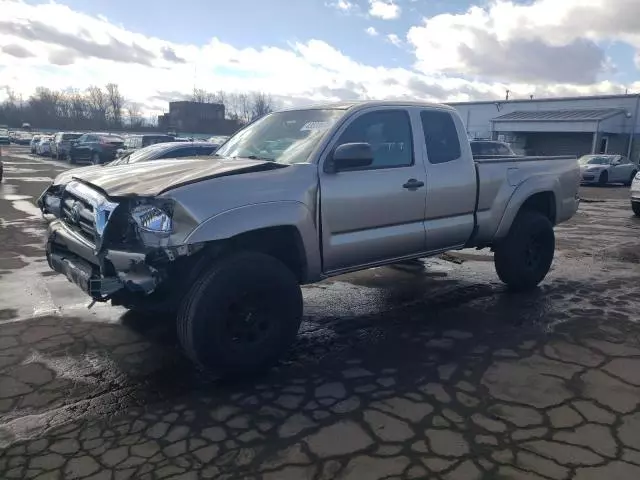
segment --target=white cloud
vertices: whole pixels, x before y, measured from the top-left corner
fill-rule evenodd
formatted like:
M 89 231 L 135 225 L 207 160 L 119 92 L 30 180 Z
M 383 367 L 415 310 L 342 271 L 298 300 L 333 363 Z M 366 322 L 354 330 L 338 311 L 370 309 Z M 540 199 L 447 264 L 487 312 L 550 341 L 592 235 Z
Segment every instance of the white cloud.
M 424 72 L 462 73 L 515 81 L 580 83 L 589 84 L 598 80 L 611 66 L 601 42 L 605 40 L 620 40 L 640 48 L 640 24 L 636 20 L 640 15 L 640 0 L 536 0 L 525 5 L 503 0 L 495 0 L 486 7 L 472 7 L 463 14 L 443 14 L 424 19 L 422 26 L 412 27 L 408 33 L 408 40 L 414 46 L 417 59 L 416 67 Z
M 388 34 L 386 37 L 389 42 L 398 47 L 402 45 L 402 41 L 397 34 Z
M 530 82 L 476 81 L 423 68 L 422 74 L 408 68 L 389 68 L 361 63 L 347 56 L 327 42 L 315 39 L 293 43 L 286 48 L 267 46 L 240 48 L 213 38 L 203 44 L 188 44 L 176 43 L 130 31 L 103 18 L 93 17 L 55 3 L 34 5 L 16 1 L 0 0 L 0 102 L 6 85 L 27 98 L 39 85 L 55 89 L 83 89 L 90 85 L 104 85 L 109 82 L 118 82 L 121 91 L 128 99 L 147 106 L 145 113 L 157 112 L 167 108 L 166 101 L 190 94 L 194 85 L 210 90 L 241 91 L 265 91 L 287 104 L 354 99 L 408 98 L 435 101 L 457 101 L 502 98 L 507 87 L 511 90 L 513 98 L 527 98 L 531 92 L 538 97 L 558 94 L 622 93 L 625 87 L 609 82 L 596 82 L 580 85 L 575 82 L 553 82 L 549 85 Z M 548 65 L 550 71 L 557 65 Z M 640 82 L 634 87 L 640 89 Z
M 344 12 L 349 12 L 355 10 L 357 7 L 354 3 L 348 0 L 337 0 L 326 3 L 328 4 L 326 5 L 337 9 Z
M 392 0 L 369 0 L 369 15 L 380 18 L 384 20 L 390 20 L 395 19 L 399 17 L 401 12 L 401 8 Z
M 379 34 L 377 30 L 374 27 L 370 26 L 365 30 L 368 35 L 372 36 L 376 36 Z

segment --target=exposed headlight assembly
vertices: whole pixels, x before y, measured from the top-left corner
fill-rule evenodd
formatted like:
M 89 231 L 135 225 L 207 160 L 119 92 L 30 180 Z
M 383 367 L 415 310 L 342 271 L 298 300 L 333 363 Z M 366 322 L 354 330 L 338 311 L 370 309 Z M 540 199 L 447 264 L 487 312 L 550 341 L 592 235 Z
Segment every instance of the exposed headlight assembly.
M 161 205 L 157 205 L 152 203 L 143 203 L 133 207 L 130 212 L 130 216 L 136 226 L 138 236 L 145 246 L 154 247 L 168 246 L 170 236 L 173 232 L 172 208 L 170 203 L 165 202 Z
M 133 219 L 141 230 L 142 230 L 154 233 L 167 235 L 171 233 L 173 226 L 170 214 L 158 207 L 151 205 L 141 205 L 134 208 L 131 213 Z

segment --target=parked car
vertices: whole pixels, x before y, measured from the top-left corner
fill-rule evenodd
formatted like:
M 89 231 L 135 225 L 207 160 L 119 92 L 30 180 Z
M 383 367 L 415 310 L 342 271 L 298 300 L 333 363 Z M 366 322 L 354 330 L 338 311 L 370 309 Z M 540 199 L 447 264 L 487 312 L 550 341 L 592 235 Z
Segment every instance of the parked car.
M 2 161 L 0 158 L 0 182 L 2 182 L 3 178 L 3 168 L 4 166 Z M 0 151 L 0 155 L 1 157 L 1 153 Z
M 453 108 L 418 102 L 365 102 L 288 110 L 265 115 L 230 138 L 212 158 L 182 161 L 162 160 L 78 172 L 68 184 L 52 184 L 37 201 L 41 209 L 58 217 L 48 225 L 47 258 L 49 266 L 66 277 L 94 299 L 141 310 L 177 312 L 178 338 L 191 360 L 224 376 L 259 371 L 275 362 L 294 340 L 301 322 L 303 305 L 300 284 L 313 283 L 332 276 L 462 248 L 493 248 L 497 274 L 513 291 L 534 289 L 545 278 L 554 257 L 554 226 L 571 218 L 578 208 L 579 170 L 576 157 L 515 158 L 498 162 L 473 159 L 464 124 Z
M 219 147 L 225 143 L 228 140 L 229 136 L 213 136 L 208 139 L 208 142 L 216 145 Z
M 67 183 L 80 173 L 86 173 L 90 171 L 129 164 L 145 162 L 157 160 L 176 159 L 183 159 L 209 156 L 216 151 L 215 145 L 207 143 L 177 142 L 171 142 L 152 145 L 142 149 L 138 150 L 105 164 L 93 165 L 71 169 L 61 173 L 55 178 L 54 183 L 58 185 L 62 185 Z
M 119 165 L 142 162 L 153 160 L 194 157 L 211 155 L 217 149 L 217 145 L 206 142 L 173 142 L 159 143 L 128 153 L 121 157 L 109 163 L 108 165 Z
M 10 135 L 8 130 L 6 129 L 0 129 L 0 145 L 9 145 L 10 143 Z
M 631 205 L 634 215 L 640 217 L 640 173 L 636 173 L 631 185 L 630 194 Z
M 173 142 L 176 137 L 160 134 L 141 134 L 139 135 L 130 135 L 125 138 L 123 148 L 119 152 L 119 156 L 156 144 L 161 143 Z
M 34 135 L 31 140 L 30 143 L 30 153 L 32 154 L 36 154 L 37 152 L 37 146 L 40 141 L 40 135 Z
M 52 140 L 53 137 L 49 136 L 42 136 L 39 141 L 36 147 L 36 152 L 38 155 L 45 156 L 49 156 L 51 151 L 50 147 Z
M 80 138 L 83 134 L 79 132 L 57 132 L 54 136 L 50 146 L 50 154 L 52 159 L 63 160 L 67 158 L 71 147 L 71 142 Z
M 33 135 L 27 132 L 17 132 L 14 138 L 14 143 L 18 145 L 30 145 L 31 141 L 32 141 Z
M 117 150 L 122 148 L 124 142 L 122 137 L 115 135 L 91 133 L 87 133 L 72 142 L 68 157 L 70 164 L 74 164 L 80 161 L 88 161 L 94 165 L 106 163 L 115 159 Z
M 638 170 L 638 166 L 623 155 L 593 154 L 583 156 L 579 159 L 581 178 L 581 182 L 585 184 L 593 184 L 604 185 L 612 183 L 621 183 L 625 185 L 631 185 L 634 178 Z
M 498 141 L 488 140 L 471 140 L 470 143 L 472 154 L 474 158 L 485 159 L 507 157 L 513 157 L 517 155 L 507 143 Z

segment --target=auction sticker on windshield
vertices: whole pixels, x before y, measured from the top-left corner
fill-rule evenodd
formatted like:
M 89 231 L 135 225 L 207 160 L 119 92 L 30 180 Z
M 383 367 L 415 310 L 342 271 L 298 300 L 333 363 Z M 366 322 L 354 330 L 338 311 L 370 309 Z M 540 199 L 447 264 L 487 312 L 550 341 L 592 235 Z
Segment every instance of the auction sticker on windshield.
M 325 130 L 330 127 L 330 122 L 322 121 L 310 121 L 312 122 L 308 122 L 299 130 L 303 131 L 318 130 Z

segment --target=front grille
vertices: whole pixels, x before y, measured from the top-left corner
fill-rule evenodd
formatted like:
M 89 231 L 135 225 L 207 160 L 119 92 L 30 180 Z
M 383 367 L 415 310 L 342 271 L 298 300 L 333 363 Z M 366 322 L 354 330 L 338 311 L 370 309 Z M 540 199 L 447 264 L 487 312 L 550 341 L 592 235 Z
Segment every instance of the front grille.
M 86 200 L 66 190 L 63 194 L 61 205 L 62 220 L 71 228 L 77 232 L 86 239 L 95 244 L 97 235 L 95 221 L 95 213 L 93 205 Z
M 111 215 L 117 204 L 110 202 L 102 195 L 88 186 L 75 181 L 71 181 L 66 187 L 62 194 L 61 201 L 61 219 L 67 226 L 76 232 L 95 246 L 99 245 L 107 223 Z

